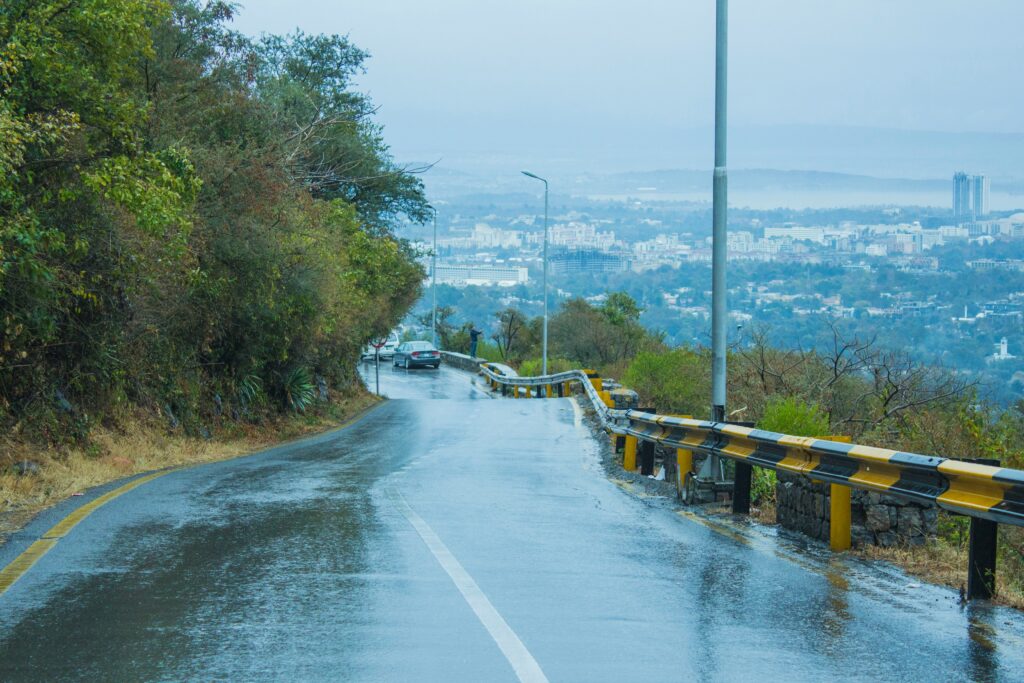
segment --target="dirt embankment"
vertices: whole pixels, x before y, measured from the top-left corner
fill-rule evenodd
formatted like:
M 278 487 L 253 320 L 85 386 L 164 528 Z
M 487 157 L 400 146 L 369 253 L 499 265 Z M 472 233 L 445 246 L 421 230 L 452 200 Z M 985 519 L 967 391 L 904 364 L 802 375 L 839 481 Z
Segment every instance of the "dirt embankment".
M 91 432 L 87 444 L 64 448 L 45 448 L 18 441 L 7 436 L 0 439 L 0 544 L 42 510 L 92 487 L 144 472 L 233 458 L 295 439 L 336 428 L 381 400 L 366 391 L 357 390 L 309 413 L 269 419 L 254 423 L 242 422 L 226 422 L 207 439 L 185 435 L 180 429 L 168 431 L 166 422 L 140 412 L 122 421 L 117 428 L 98 427 Z

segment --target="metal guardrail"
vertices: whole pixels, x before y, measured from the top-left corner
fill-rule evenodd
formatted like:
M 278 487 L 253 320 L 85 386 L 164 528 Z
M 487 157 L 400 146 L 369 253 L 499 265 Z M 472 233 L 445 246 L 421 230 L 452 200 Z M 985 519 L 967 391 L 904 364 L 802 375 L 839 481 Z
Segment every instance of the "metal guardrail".
M 519 387 L 549 387 L 544 394 L 552 396 L 550 387 L 578 383 L 590 399 L 598 419 L 609 433 L 673 447 L 680 452 L 694 452 L 731 459 L 738 464 L 733 501 L 745 494 L 749 509 L 749 466 L 757 466 L 833 484 L 834 494 L 837 486 L 885 493 L 933 505 L 972 518 L 969 566 L 968 597 L 990 597 L 994 589 L 996 523 L 1024 526 L 1024 471 L 953 459 L 807 437 L 799 437 L 731 424 L 660 415 L 634 410 L 616 410 L 610 407 L 608 393 L 600 391 L 600 378 L 596 373 L 578 370 L 537 377 L 509 377 L 484 363 L 480 371 L 495 386 L 514 387 L 513 395 L 518 396 Z M 849 492 L 838 497 L 846 502 L 846 544 L 849 548 Z M 739 491 L 741 468 L 745 468 L 746 493 Z
M 952 512 L 1011 525 L 1024 526 L 1024 471 L 911 453 L 807 437 L 797 437 L 758 429 L 705 421 L 655 415 L 631 410 L 626 412 L 622 433 L 672 446 L 720 456 L 780 472 L 806 476 L 817 481 L 840 484 L 853 488 L 892 494 L 911 500 L 934 504 Z

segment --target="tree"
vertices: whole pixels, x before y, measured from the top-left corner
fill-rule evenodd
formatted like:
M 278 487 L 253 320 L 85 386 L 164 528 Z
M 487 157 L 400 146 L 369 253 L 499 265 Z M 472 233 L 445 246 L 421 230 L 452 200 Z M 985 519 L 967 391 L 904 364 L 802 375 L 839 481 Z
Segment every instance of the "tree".
M 638 322 L 642 310 L 630 296 L 623 292 L 609 294 L 601 308 L 595 308 L 582 299 L 574 299 L 565 303 L 549 323 L 549 342 L 555 350 L 555 355 L 580 362 L 589 367 L 603 367 L 630 359 L 645 347 L 655 348 L 661 345 L 662 335 L 650 333 Z
M 451 321 L 455 314 L 455 308 L 451 306 L 443 305 L 436 308 L 436 331 L 440 348 L 450 350 L 454 348 L 453 343 L 453 336 L 456 329 Z M 420 325 L 428 329 L 434 324 L 434 314 L 433 310 L 429 310 L 416 318 Z
M 262 403 L 300 409 L 311 372 L 340 383 L 352 380 L 354 361 L 365 342 L 392 329 L 418 296 L 423 273 L 409 244 L 396 238 L 391 227 L 399 217 L 423 218 L 427 213 L 421 183 L 391 160 L 368 99 L 351 87 L 366 55 L 342 37 L 297 34 L 254 41 L 227 28 L 235 5 L 217 1 L 9 0 L 0 13 L 0 328 L 0 424 L 8 426 L 40 412 L 40 424 L 51 424 L 55 392 L 102 418 L 121 405 L 168 406 L 185 422 L 197 422 L 214 395 L 241 402 L 257 393 L 281 400 Z
M 524 331 L 528 329 L 529 322 L 525 316 L 515 308 L 509 307 L 496 314 L 498 325 L 496 331 L 491 335 L 491 339 L 495 341 L 503 359 L 509 362 L 513 357 L 513 349 L 517 346 L 517 341 Z

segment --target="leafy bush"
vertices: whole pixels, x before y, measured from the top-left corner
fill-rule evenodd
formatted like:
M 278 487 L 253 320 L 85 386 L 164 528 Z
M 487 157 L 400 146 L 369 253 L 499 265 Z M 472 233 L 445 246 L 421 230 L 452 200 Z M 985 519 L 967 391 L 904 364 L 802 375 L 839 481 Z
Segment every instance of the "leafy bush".
M 639 352 L 629 365 L 622 379 L 623 385 L 639 392 L 641 405 L 655 407 L 660 413 L 687 414 L 697 417 L 706 417 L 709 411 L 711 391 L 710 370 L 710 357 L 707 351 L 697 351 L 684 346 L 664 352 Z
M 579 364 L 563 358 L 556 358 L 548 357 L 548 374 L 555 374 L 580 368 Z M 518 369 L 519 374 L 526 377 L 533 376 L 540 376 L 542 373 L 542 359 L 537 358 L 523 361 L 520 365 Z
M 829 434 L 830 426 L 827 416 L 823 414 L 817 405 L 804 403 L 793 397 L 770 399 L 765 408 L 763 417 L 757 423 L 758 428 L 770 431 L 798 436 L 825 436 Z M 772 470 L 756 467 L 753 470 L 751 496 L 756 505 L 774 501 L 777 478 L 776 472 Z
M 805 403 L 795 398 L 786 398 L 770 400 L 766 406 L 763 417 L 756 423 L 759 429 L 797 436 L 827 436 L 831 428 L 827 417 L 817 405 Z

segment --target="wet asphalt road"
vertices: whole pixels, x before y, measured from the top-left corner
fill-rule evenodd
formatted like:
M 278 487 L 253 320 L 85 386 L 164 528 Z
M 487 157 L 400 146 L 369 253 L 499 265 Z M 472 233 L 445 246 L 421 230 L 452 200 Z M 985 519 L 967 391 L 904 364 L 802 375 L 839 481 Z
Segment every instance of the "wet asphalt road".
M 1024 681 L 1024 619 L 1015 611 L 982 606 L 960 607 L 951 591 L 919 584 L 888 567 L 837 558 L 763 529 L 681 515 L 663 501 L 630 495 L 605 477 L 594 442 L 570 400 L 492 400 L 465 374 L 450 370 L 395 371 L 381 367 L 382 391 L 394 398 L 348 429 L 241 459 L 174 472 L 129 492 L 91 514 L 0 598 L 0 680 L 187 680 L 516 681 L 518 670 L 525 680 L 578 681 L 816 681 L 824 680 Z M 0 549 L 0 567 L 58 519 L 63 510 L 46 515 Z

